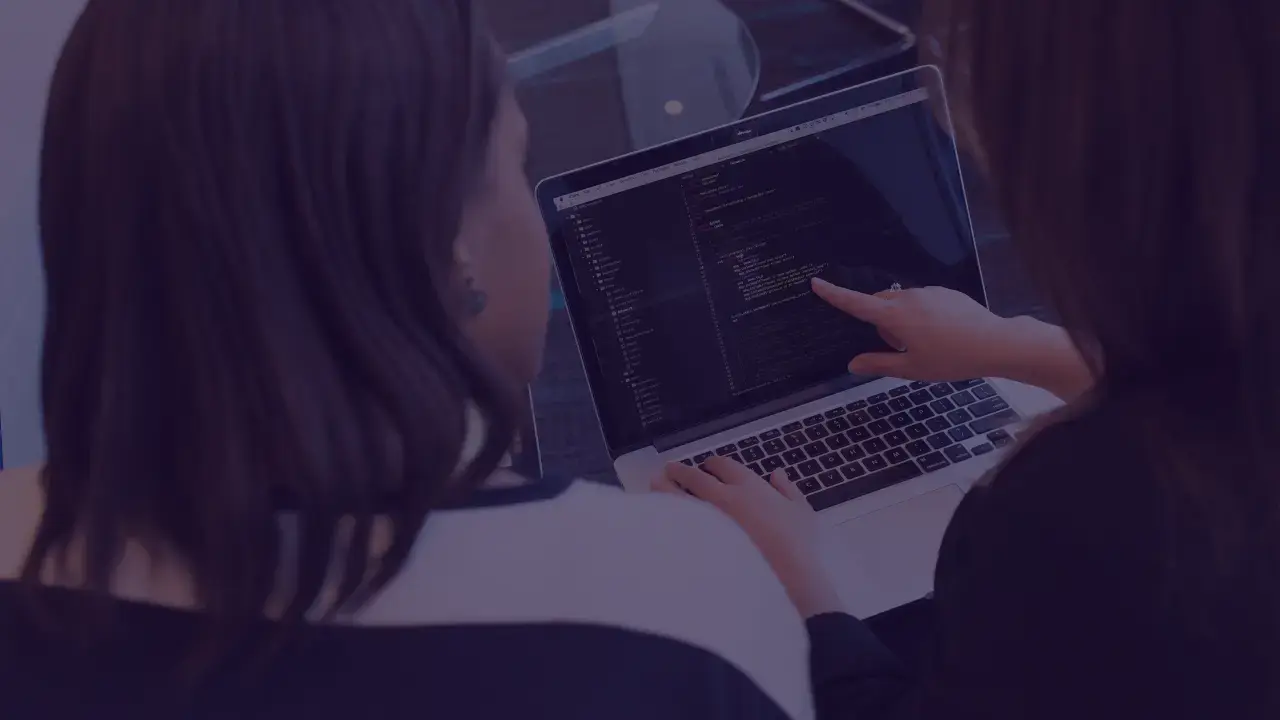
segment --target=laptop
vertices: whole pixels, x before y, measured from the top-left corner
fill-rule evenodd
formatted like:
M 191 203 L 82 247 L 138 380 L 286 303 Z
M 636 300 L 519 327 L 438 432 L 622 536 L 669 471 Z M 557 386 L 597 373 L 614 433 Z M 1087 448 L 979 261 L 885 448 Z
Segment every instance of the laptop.
M 607 450 L 623 487 L 643 493 L 668 461 L 697 466 L 713 455 L 729 456 L 764 476 L 782 469 L 834 532 L 830 559 L 851 610 L 866 617 L 927 596 L 943 531 L 965 491 L 999 461 L 1028 417 L 1043 408 L 1024 405 L 1012 384 L 978 378 L 949 384 L 851 376 L 847 362 L 860 352 L 889 350 L 874 328 L 838 312 L 812 294 L 809 281 L 816 276 L 864 292 L 939 285 L 957 289 L 986 304 L 986 294 L 939 69 L 928 65 L 545 180 L 535 190 L 550 234 L 555 264 Z

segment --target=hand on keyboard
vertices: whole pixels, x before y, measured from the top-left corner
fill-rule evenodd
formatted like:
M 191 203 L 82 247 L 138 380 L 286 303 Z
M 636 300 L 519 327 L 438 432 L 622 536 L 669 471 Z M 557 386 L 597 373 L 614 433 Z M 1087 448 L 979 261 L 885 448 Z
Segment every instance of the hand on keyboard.
M 792 484 L 783 471 L 776 471 L 768 482 L 743 465 L 725 457 L 711 457 L 704 462 L 705 471 L 678 463 L 670 464 L 653 486 L 657 490 L 680 494 L 687 492 L 714 505 L 738 523 L 757 546 L 782 582 L 795 606 L 805 618 L 825 613 L 844 611 L 839 596 L 821 564 L 822 524 L 801 491 Z

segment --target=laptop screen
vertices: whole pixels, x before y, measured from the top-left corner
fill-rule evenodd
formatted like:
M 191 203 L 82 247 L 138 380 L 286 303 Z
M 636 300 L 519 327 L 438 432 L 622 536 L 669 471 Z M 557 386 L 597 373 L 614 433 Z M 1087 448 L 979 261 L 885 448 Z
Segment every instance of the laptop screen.
M 864 292 L 935 285 L 957 289 L 986 302 L 953 144 L 938 122 L 930 86 L 915 79 L 916 71 L 790 108 L 701 137 L 669 145 L 540 184 L 539 195 L 551 229 L 558 270 L 608 445 L 614 456 L 649 445 L 676 445 L 816 398 L 814 393 L 867 380 L 848 376 L 847 361 L 860 352 L 889 349 L 872 327 L 841 314 L 812 295 L 809 282 L 815 275 Z

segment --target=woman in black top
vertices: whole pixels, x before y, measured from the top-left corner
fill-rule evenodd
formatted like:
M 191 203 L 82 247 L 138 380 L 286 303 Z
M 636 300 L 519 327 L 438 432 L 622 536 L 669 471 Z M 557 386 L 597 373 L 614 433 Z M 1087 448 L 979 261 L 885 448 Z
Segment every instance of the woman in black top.
M 551 284 L 545 231 L 524 172 L 525 122 L 503 77 L 505 65 L 469 0 L 90 0 L 67 40 L 50 91 L 41 164 L 39 220 L 48 298 L 42 380 L 47 463 L 0 473 L 0 718 L 418 718 L 519 717 L 803 720 L 813 715 L 804 624 L 767 564 L 735 524 L 701 503 L 549 479 L 526 480 L 503 468 L 519 397 L 540 366 Z
M 740 521 L 768 556 L 813 625 L 827 628 L 814 653 L 843 659 L 843 668 L 817 680 L 819 715 L 848 718 L 1280 718 L 1280 249 L 1280 5 L 1270 0 L 1063 0 L 969 0 L 932 8 L 950 31 L 946 57 L 960 138 L 988 171 L 1013 234 L 1063 320 L 1065 333 L 1027 319 L 1001 320 L 956 293 L 930 288 L 869 297 L 818 283 L 814 291 L 835 305 L 879 327 L 902 353 L 854 358 L 856 371 L 929 381 L 999 375 L 1048 387 L 1070 403 L 1025 436 L 1013 456 L 961 504 L 945 537 L 935 582 L 936 639 L 931 657 L 914 680 L 906 679 L 866 630 L 838 610 L 829 582 L 808 561 L 818 532 L 804 502 L 791 503 L 722 458 L 710 466 L 723 483 L 687 467 L 671 468 L 669 478 L 713 502 Z

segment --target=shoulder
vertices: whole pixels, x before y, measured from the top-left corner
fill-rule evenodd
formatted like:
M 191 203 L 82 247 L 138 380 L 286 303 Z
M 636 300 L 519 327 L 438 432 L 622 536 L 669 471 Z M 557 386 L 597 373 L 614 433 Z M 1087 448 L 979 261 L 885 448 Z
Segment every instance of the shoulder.
M 382 624 L 536 623 L 550 621 L 597 625 L 661 637 L 711 653 L 746 675 L 792 717 L 809 716 L 811 700 L 807 671 L 808 645 L 804 625 L 775 575 L 744 533 L 732 521 L 704 503 L 663 495 L 637 495 L 586 483 L 576 483 L 554 500 L 492 509 L 442 513 L 433 516 L 405 571 L 370 608 L 369 623 Z
M 1090 577 L 1124 568 L 1148 567 L 1159 550 L 1153 543 L 1160 533 L 1166 491 L 1153 465 L 1138 406 L 1109 400 L 1065 411 L 1027 434 L 1010 457 L 964 499 L 948 531 L 944 551 L 948 561 L 966 557 L 965 566 L 995 569 L 999 566 L 1018 565 L 1020 574 L 1046 572 L 1045 583 L 1053 584 L 1070 575 Z
M 1153 467 L 1150 462 L 1149 439 L 1144 433 L 1143 408 L 1130 399 L 1106 399 L 1076 408 L 1065 409 L 1028 432 L 1010 458 L 986 480 L 987 489 L 997 494 L 1026 500 L 1039 497 L 1055 503 L 1085 501 L 1097 498 L 1092 494 L 1102 489 L 1131 498 L 1136 493 L 1146 494 L 1152 490 Z

